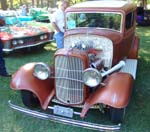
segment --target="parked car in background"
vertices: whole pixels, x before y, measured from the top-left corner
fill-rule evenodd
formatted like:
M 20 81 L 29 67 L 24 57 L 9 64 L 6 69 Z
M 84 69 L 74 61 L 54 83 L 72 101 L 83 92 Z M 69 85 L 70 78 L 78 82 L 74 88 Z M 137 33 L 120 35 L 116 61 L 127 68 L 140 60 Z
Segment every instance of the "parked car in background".
M 33 19 L 39 22 L 43 22 L 50 23 L 50 15 L 48 11 L 46 9 L 42 8 L 31 8 L 29 12 L 29 15 L 33 17 Z
M 5 21 L 3 16 L 0 16 L 0 26 L 4 26 L 5 25 Z
M 126 1 L 112 1 L 102 0 L 100 1 L 89 1 L 77 4 L 70 7 L 65 11 L 65 29 L 64 48 L 56 51 L 54 55 L 54 63 L 51 67 L 42 62 L 30 63 L 24 65 L 14 74 L 10 85 L 11 89 L 20 91 L 23 104 L 28 107 L 35 107 L 38 105 L 44 110 L 53 111 L 53 114 L 41 112 L 18 106 L 9 101 L 10 107 L 16 110 L 38 118 L 47 119 L 54 121 L 72 125 L 102 131 L 113 130 L 119 130 L 124 118 L 126 108 L 129 104 L 136 75 L 138 56 L 139 38 L 135 35 L 136 25 L 136 5 L 129 3 Z M 108 111 L 110 118 L 114 124 L 112 125 L 86 122 L 81 119 L 86 118 L 86 116 L 93 107 L 99 108 L 100 112 Z M 72 119 L 74 115 L 80 116 L 81 120 L 78 120 Z M 80 112 L 73 107 L 81 107 Z M 100 115 L 94 115 L 92 116 L 98 119 Z
M 23 23 L 21 22 L 14 13 L 10 12 L 12 13 L 3 13 L 2 19 L 4 22 L 4 23 L 0 28 L 0 39 L 2 40 L 3 44 L 3 51 L 6 53 L 8 53 L 18 49 L 26 48 L 30 48 L 35 46 L 38 47 L 42 47 L 47 43 L 48 43 L 53 40 L 53 30 L 47 26 L 46 25 L 38 24 L 38 26 L 35 25 L 37 25 L 35 21 L 34 23 L 36 24 L 25 23 L 27 22 Z M 33 23 L 32 21 L 31 23 Z
M 18 17 L 17 15 L 18 20 L 22 22 L 34 21 L 32 20 L 34 20 L 32 16 L 23 16 L 19 15 Z
M 137 24 L 143 26 L 150 26 L 150 9 L 144 9 L 144 7 L 137 7 Z

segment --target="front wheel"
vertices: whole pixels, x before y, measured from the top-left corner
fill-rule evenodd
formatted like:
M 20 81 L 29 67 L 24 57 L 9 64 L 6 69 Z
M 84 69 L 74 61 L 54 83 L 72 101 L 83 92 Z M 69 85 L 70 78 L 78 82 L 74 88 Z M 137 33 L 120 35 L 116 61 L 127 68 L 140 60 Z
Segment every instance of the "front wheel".
M 36 107 L 39 105 L 39 100 L 38 99 L 32 92 L 24 90 L 21 90 L 21 96 L 23 104 L 28 107 L 33 107 L 31 108 Z
M 111 107 L 110 110 L 110 117 L 112 122 L 116 124 L 122 123 L 125 115 L 125 108 L 115 108 Z

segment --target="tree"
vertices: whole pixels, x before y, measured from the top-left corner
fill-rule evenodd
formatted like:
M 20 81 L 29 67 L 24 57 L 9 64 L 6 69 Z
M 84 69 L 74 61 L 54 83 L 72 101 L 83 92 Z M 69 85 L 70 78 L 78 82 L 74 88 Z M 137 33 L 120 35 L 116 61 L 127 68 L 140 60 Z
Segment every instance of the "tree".
M 47 8 L 51 7 L 51 1 L 49 0 L 47 0 Z
M 32 1 L 32 5 L 34 8 L 35 4 L 35 1 L 33 0 Z
M 10 9 L 13 9 L 13 0 L 10 0 Z
M 36 5 L 38 8 L 40 4 L 39 0 L 36 0 L 37 4 L 36 2 Z
M 20 0 L 20 5 L 24 4 L 23 3 L 22 0 Z
M 0 0 L 2 10 L 7 10 L 8 7 L 7 0 Z

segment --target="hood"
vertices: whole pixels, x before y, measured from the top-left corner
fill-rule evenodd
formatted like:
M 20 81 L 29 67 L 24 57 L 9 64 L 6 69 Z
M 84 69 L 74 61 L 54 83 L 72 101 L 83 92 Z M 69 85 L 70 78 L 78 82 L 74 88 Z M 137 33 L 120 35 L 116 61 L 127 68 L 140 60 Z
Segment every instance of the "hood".
M 65 37 L 70 36 L 82 34 L 80 35 L 86 35 L 87 37 L 91 35 L 95 35 L 105 37 L 110 39 L 113 43 L 114 44 L 118 43 L 120 42 L 122 37 L 122 33 L 110 30 L 103 29 L 89 28 L 82 28 L 78 29 L 72 30 L 67 30 L 65 33 Z
M 46 27 L 42 27 L 32 26 L 27 25 L 22 27 L 20 26 L 13 26 L 3 27 L 1 30 L 0 34 L 0 38 L 3 40 L 8 40 L 12 38 L 18 38 L 23 37 L 34 36 L 48 32 L 48 29 Z

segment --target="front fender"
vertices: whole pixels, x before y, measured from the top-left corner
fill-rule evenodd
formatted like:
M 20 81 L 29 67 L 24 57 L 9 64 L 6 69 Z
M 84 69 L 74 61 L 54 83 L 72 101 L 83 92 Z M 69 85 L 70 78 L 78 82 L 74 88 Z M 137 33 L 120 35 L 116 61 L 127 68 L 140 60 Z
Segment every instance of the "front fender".
M 129 102 L 132 90 L 133 84 L 134 79 L 133 78 L 130 74 L 126 73 L 123 73 L 119 72 L 111 75 L 107 78 L 105 78 L 107 79 L 103 82 L 107 85 L 103 87 L 100 87 L 86 100 L 81 113 L 81 117 L 84 117 L 87 112 L 91 106 L 100 103 L 102 103 L 115 108 L 123 108 L 127 106 Z
M 27 64 L 26 64 L 19 69 L 13 76 L 11 81 L 10 86 L 13 90 L 25 90 L 30 91 L 36 95 L 36 96 L 39 100 L 42 108 L 45 109 L 46 109 L 50 101 L 54 95 L 55 94 L 54 89 L 54 79 L 50 78 L 45 80 L 40 80 L 33 75 L 33 73 L 34 65 L 37 63 L 29 63 Z

